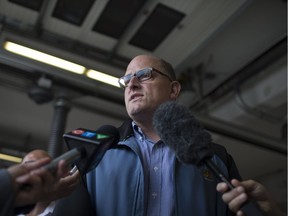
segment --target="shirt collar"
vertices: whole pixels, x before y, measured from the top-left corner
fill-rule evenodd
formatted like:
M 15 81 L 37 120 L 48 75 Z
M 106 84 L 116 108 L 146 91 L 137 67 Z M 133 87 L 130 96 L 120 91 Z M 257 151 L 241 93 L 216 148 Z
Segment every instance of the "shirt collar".
M 137 125 L 136 124 L 133 120 L 132 122 L 132 126 L 135 136 L 136 139 L 142 141 L 140 142 L 147 141 L 152 144 L 155 145 L 153 144 L 157 144 L 154 141 L 146 137 L 141 128 Z M 164 142 L 161 139 L 160 141 L 156 142 L 160 144 Z
M 135 122 L 133 120 L 132 122 L 132 126 L 134 133 L 135 133 L 139 134 L 144 140 L 145 136 L 144 133 L 143 133 L 141 128 L 137 126 Z

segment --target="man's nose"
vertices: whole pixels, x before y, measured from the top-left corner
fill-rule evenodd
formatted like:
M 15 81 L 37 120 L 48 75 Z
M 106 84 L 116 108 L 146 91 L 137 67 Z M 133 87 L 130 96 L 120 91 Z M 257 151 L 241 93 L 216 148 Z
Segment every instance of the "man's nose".
M 128 87 L 132 88 L 139 87 L 140 86 L 140 82 L 138 80 L 136 76 L 132 76 L 129 82 L 127 87 L 130 88 Z

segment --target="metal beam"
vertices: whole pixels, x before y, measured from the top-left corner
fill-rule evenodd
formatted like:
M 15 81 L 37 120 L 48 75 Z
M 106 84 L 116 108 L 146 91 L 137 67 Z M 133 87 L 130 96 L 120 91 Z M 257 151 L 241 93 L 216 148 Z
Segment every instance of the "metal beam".
M 212 132 L 239 140 L 247 143 L 253 145 L 283 154 L 287 155 L 287 141 L 274 139 L 264 134 L 258 132 L 245 129 L 242 127 L 215 118 L 202 115 L 195 115 L 200 122 L 204 125 L 206 129 Z

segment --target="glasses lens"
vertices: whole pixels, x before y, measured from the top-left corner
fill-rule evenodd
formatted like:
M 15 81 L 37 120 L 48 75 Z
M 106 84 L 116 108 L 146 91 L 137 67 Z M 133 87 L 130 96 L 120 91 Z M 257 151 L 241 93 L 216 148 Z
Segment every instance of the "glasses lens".
M 123 88 L 127 87 L 128 84 L 133 76 L 136 76 L 139 82 L 141 82 L 147 80 L 151 78 L 152 68 L 146 68 L 142 69 L 136 72 L 134 75 L 130 74 L 127 75 L 122 77 L 118 80 L 118 82 L 121 88 Z
M 144 68 L 144 69 L 137 71 L 136 74 L 137 78 L 140 82 L 143 81 L 147 80 L 151 78 L 151 74 L 152 70 L 151 68 Z

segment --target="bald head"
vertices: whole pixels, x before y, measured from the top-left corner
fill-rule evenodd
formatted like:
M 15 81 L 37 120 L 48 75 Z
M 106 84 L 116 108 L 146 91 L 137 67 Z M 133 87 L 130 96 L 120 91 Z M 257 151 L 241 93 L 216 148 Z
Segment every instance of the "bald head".
M 160 70 L 169 76 L 173 81 L 177 79 L 176 78 L 175 72 L 172 65 L 166 61 L 156 56 L 144 54 L 143 55 L 139 55 L 133 58 L 130 62 L 128 66 L 129 69 L 129 65 L 134 63 L 135 62 L 140 62 L 142 63 L 144 68 L 144 66 L 146 67 L 150 65 L 151 66 L 153 66 L 149 64 L 153 64 L 158 70 Z
M 34 150 L 30 152 L 23 158 L 22 163 L 25 163 L 34 161 L 38 160 L 42 158 L 48 157 L 51 158 L 51 157 L 46 151 L 38 149 L 39 150 Z

